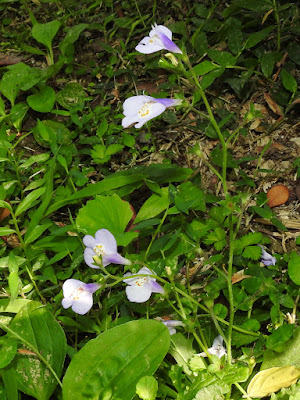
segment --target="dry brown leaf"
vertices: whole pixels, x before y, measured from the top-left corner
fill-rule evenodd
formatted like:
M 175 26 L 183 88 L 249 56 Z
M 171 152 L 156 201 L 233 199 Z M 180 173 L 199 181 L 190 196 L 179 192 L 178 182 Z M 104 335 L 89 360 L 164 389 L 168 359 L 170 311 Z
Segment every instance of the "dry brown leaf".
M 1 221 L 5 218 L 10 215 L 10 211 L 6 208 L 0 208 L 0 221 Z
M 270 109 L 275 113 L 281 116 L 283 116 L 283 113 L 279 105 L 274 101 L 269 93 L 264 93 L 264 97 Z
M 250 275 L 246 275 L 244 274 L 244 270 L 245 269 L 241 270 L 233 274 L 231 278 L 232 282 L 232 284 L 234 284 L 246 278 L 251 277 Z
M 273 186 L 267 193 L 268 202 L 267 203 L 271 208 L 277 206 L 284 204 L 288 200 L 289 196 L 289 191 L 287 187 L 283 185 L 276 185 L 278 186 Z

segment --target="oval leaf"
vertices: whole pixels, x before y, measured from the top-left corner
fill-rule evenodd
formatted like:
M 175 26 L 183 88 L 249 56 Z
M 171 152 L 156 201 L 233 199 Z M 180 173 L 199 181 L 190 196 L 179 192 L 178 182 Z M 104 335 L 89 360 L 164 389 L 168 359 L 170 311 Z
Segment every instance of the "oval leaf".
M 268 204 L 270 208 L 284 204 L 288 200 L 289 196 L 289 191 L 287 187 L 283 185 L 277 185 L 268 190 L 267 195 L 268 200 L 267 204 Z
M 169 348 L 170 336 L 167 328 L 160 322 L 153 320 L 136 320 L 116 327 L 103 333 L 95 339 L 89 341 L 72 359 L 63 381 L 63 400 L 73 400 L 76 392 L 76 400 L 101 399 L 114 399 L 131 400 L 136 392 L 136 385 L 143 376 L 153 374 L 161 363 Z
M 261 371 L 255 375 L 249 384 L 247 391 L 247 393 L 250 397 L 257 398 L 262 398 L 267 396 L 285 387 L 289 387 L 297 381 L 300 376 L 300 369 L 293 366 L 286 366 L 282 367 L 275 367 L 271 368 Z
M 51 396 L 58 382 L 54 377 L 52 373 L 40 359 L 35 351 L 36 350 L 47 360 L 59 378 L 61 374 L 66 353 L 66 341 L 64 333 L 60 326 L 49 311 L 38 302 L 33 301 L 23 307 L 13 320 L 9 328 L 17 335 L 32 345 L 27 347 L 24 343 L 21 343 L 18 353 L 9 366 L 9 370 L 12 371 L 16 379 L 18 389 L 28 395 L 34 397 L 39 400 L 48 400 Z M 14 338 L 13 334 L 9 333 L 10 337 Z
M 26 197 L 19 205 L 16 210 L 15 215 L 17 217 L 28 209 L 32 207 L 34 202 L 45 192 L 46 188 L 44 187 L 32 191 L 30 194 L 29 193 Z
M 15 355 L 17 351 L 17 342 L 15 339 L 11 338 L 10 339 L 7 335 L 0 338 L 0 368 L 4 368 L 5 367 L 11 362 Z
M 290 278 L 295 284 L 300 285 L 300 256 L 294 251 L 292 251 L 288 265 L 288 273 Z

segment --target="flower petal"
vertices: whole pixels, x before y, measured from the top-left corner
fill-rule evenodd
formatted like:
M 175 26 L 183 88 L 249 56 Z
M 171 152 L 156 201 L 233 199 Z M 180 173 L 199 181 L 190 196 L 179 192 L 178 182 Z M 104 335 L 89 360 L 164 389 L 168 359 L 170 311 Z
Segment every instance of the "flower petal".
M 151 43 L 149 38 L 148 43 L 141 44 L 142 42 L 139 43 L 135 48 L 135 50 L 143 54 L 151 54 L 158 51 L 163 50 L 164 48 L 163 44 L 157 43 L 158 42 Z
M 156 35 L 164 34 L 166 36 L 171 40 L 172 40 L 172 31 L 168 28 L 163 25 L 158 25 L 155 23 L 152 27 L 152 29 L 149 34 L 150 37 L 152 37 Z
M 111 232 L 106 229 L 101 229 L 96 232 L 95 237 L 96 244 L 100 244 L 103 245 L 106 254 L 112 254 L 117 253 L 117 244 L 116 240 L 114 236 Z
M 170 52 L 182 54 L 182 52 L 178 46 L 164 34 L 160 34 L 159 37 L 162 42 L 165 49 L 170 51 Z
M 63 289 L 63 296 L 67 298 L 71 296 L 74 290 L 78 289 L 78 288 L 83 286 L 85 284 L 81 281 L 76 279 L 67 279 L 64 283 L 62 287 Z
M 152 97 L 144 95 L 139 95 L 137 96 L 133 96 L 126 99 L 123 104 L 123 113 L 125 116 L 129 116 L 136 115 L 138 110 L 145 104 L 153 99 Z
M 72 306 L 73 302 L 74 301 L 70 298 L 63 298 L 61 303 L 62 303 L 63 308 L 66 309 Z
M 85 235 L 83 239 L 83 242 L 85 246 L 90 248 L 94 248 L 96 244 L 95 238 L 93 236 L 89 235 Z
M 91 248 L 87 247 L 86 247 L 84 251 L 84 258 L 85 262 L 90 268 L 99 269 L 100 269 L 100 267 L 96 265 L 94 260 L 93 257 L 97 255 L 96 254 Z
M 141 268 L 137 273 L 139 275 L 154 275 L 156 274 L 152 272 L 149 268 L 145 267 Z M 156 279 L 152 278 L 150 278 L 154 280 Z
M 131 265 L 131 261 L 123 257 L 118 253 L 114 254 L 103 255 L 102 258 L 103 265 L 104 267 L 110 264 L 111 263 L 125 265 Z
M 84 284 L 83 287 L 84 290 L 92 294 L 100 288 L 100 284 L 92 283 L 88 283 L 90 284 Z
M 214 348 L 216 348 L 218 346 L 222 346 L 223 344 L 223 337 L 220 335 L 218 335 L 214 340 L 212 346 Z
M 145 285 L 141 287 L 137 286 L 127 286 L 126 289 L 126 294 L 129 301 L 137 303 L 142 303 L 147 301 L 150 297 L 152 292 L 150 287 L 147 285 Z
M 151 291 L 154 293 L 166 294 L 165 293 L 165 292 L 161 285 L 160 285 L 152 278 L 150 278 L 149 281 L 149 286 L 151 287 Z
M 180 105 L 182 104 L 182 100 L 178 99 L 161 98 L 156 98 L 155 101 L 162 104 L 166 107 L 170 107 Z
M 81 315 L 85 314 L 92 308 L 93 304 L 93 299 L 92 294 L 87 292 L 85 295 L 80 297 L 80 299 L 76 300 L 73 301 L 72 310 L 76 313 Z

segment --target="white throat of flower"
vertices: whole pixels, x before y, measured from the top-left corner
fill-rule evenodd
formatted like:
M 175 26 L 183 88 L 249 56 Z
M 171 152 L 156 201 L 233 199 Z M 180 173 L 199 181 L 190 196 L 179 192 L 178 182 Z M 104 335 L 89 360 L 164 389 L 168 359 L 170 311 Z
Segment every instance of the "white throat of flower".
M 93 249 L 97 256 L 100 257 L 105 255 L 106 254 L 104 246 L 100 244 L 96 244 L 96 245 Z
M 144 104 L 143 105 L 139 110 L 138 113 L 139 117 L 142 118 L 148 117 L 151 112 L 151 106 L 154 102 L 152 101 L 150 101 Z
M 80 287 L 76 289 L 72 292 L 71 297 L 74 300 L 79 300 L 81 298 L 85 291 L 82 287 Z
M 148 278 L 146 277 L 139 277 L 141 278 L 137 278 L 134 282 L 135 285 L 141 287 L 148 283 Z

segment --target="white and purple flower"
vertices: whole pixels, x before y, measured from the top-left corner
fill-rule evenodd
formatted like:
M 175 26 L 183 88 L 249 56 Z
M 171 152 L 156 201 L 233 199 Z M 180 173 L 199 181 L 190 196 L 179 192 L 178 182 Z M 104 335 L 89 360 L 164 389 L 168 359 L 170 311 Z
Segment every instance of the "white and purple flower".
M 123 113 L 125 116 L 122 121 L 123 128 L 126 128 L 135 123 L 135 128 L 141 128 L 145 123 L 161 114 L 169 107 L 180 105 L 183 101 L 179 99 L 159 98 L 154 98 L 150 96 L 144 95 L 140 95 L 136 96 L 133 96 L 125 100 L 123 104 Z
M 185 326 L 185 325 L 182 321 L 174 320 L 165 320 L 162 318 L 156 318 L 160 321 L 168 328 L 170 335 L 172 335 L 176 333 L 176 331 L 175 327 L 180 326 Z
M 87 265 L 92 268 L 99 269 L 101 264 L 105 267 L 111 263 L 118 264 L 127 265 L 131 265 L 131 261 L 121 256 L 117 251 L 117 243 L 115 238 L 111 232 L 106 229 L 101 229 L 96 232 L 95 237 L 88 235 L 84 236 L 83 242 L 86 247 L 84 254 L 84 259 Z M 95 265 L 96 262 L 99 265 Z
M 211 355 L 215 355 L 219 358 L 220 358 L 224 355 L 226 355 L 226 350 L 223 345 L 223 337 L 220 335 L 218 335 L 214 340 L 211 348 L 207 349 L 207 352 L 211 354 Z M 200 356 L 205 357 L 208 355 L 204 352 L 197 354 Z
M 150 297 L 152 293 L 158 293 L 165 294 L 164 289 L 157 283 L 155 278 L 150 277 L 146 276 L 136 276 L 132 278 L 128 278 L 128 277 L 132 275 L 156 275 L 146 267 L 141 268 L 136 274 L 126 273 L 123 277 L 128 279 L 122 280 L 128 285 L 126 288 L 126 294 L 129 301 L 137 303 L 142 303 L 147 301 Z
M 150 54 L 164 49 L 174 53 L 178 53 L 182 54 L 182 52 L 178 46 L 172 41 L 172 34 L 171 30 L 166 27 L 162 25 L 158 25 L 155 23 L 152 27 L 152 29 L 149 34 L 149 36 L 144 37 L 135 48 L 139 52 L 145 54 Z
M 262 252 L 261 261 L 264 265 L 268 266 L 273 265 L 275 265 L 277 260 L 276 259 L 275 257 L 274 257 L 270 254 L 264 250 L 262 245 L 259 245 L 260 248 L 261 246 Z
M 62 306 L 66 309 L 71 307 L 74 312 L 81 315 L 85 314 L 92 308 L 93 304 L 93 293 L 100 288 L 100 285 L 94 283 L 86 284 L 80 280 L 72 279 L 67 279 L 63 285 L 63 293 L 64 297 L 62 301 Z

